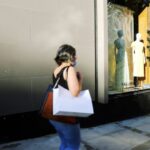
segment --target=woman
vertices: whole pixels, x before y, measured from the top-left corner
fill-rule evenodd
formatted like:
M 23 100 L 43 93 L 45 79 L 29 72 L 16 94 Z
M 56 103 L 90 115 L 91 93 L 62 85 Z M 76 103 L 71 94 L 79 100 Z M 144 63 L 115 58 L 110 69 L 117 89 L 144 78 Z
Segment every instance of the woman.
M 60 77 L 59 84 L 60 85 L 69 90 L 73 96 L 77 96 L 79 93 L 81 89 L 82 85 L 81 75 L 77 72 L 76 71 L 74 67 L 76 63 L 76 50 L 70 45 L 69 45 L 66 44 L 59 47 L 55 60 L 58 65 L 55 69 L 53 73 L 53 80 L 54 84 L 57 80 L 59 76 Z M 59 120 L 50 120 L 50 123 L 53 125 L 57 132 L 59 136 L 61 141 L 60 150 L 79 150 L 80 144 L 80 126 L 78 121 L 75 117 L 71 117 L 75 120 L 74 121 L 73 123 L 65 123 Z

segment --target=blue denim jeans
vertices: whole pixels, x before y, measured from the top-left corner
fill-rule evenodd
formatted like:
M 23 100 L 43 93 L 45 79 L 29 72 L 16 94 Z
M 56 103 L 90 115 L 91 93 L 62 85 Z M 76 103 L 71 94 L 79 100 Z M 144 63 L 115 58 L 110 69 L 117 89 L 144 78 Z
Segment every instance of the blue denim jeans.
M 49 120 L 52 125 L 53 125 L 57 132 L 60 138 L 61 142 L 60 149 L 58 150 L 79 150 L 80 146 L 80 140 L 81 142 L 80 133 L 80 125 L 78 124 L 69 124 L 56 121 L 52 120 Z

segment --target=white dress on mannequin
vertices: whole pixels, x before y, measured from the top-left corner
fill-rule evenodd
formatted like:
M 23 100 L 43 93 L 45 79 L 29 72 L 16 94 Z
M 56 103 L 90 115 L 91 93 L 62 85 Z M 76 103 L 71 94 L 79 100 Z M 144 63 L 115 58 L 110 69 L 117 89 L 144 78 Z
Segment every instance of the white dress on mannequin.
M 140 35 L 139 38 L 137 34 L 137 38 L 136 41 L 132 42 L 131 47 L 132 47 L 133 61 L 133 76 L 136 77 L 144 77 L 144 65 L 145 61 L 144 52 L 144 45 L 141 41 L 140 43 Z
M 129 75 L 129 71 L 128 62 L 127 52 L 125 50 L 125 60 L 124 73 L 124 81 L 125 85 L 123 86 L 128 87 L 130 83 Z

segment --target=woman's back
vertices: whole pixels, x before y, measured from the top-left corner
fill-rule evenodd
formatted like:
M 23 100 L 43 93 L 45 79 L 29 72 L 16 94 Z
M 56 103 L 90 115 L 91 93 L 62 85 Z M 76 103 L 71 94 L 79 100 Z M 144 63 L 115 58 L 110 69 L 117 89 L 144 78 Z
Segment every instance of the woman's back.
M 66 75 L 67 77 L 67 74 L 69 66 L 65 66 L 67 67 L 58 67 L 54 70 L 53 77 L 53 83 L 54 85 L 59 77 L 60 77 L 59 81 L 59 85 L 63 86 L 64 88 L 68 89 L 67 79 Z

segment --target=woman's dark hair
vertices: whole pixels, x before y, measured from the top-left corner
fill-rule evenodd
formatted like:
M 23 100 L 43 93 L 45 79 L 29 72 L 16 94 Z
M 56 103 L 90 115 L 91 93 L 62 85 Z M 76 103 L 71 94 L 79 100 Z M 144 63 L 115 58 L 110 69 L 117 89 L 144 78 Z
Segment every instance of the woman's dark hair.
M 75 48 L 70 45 L 64 44 L 65 45 L 61 45 L 58 49 L 55 59 L 56 63 L 59 65 L 61 65 L 62 61 L 63 62 L 73 61 L 76 55 L 76 51 Z

